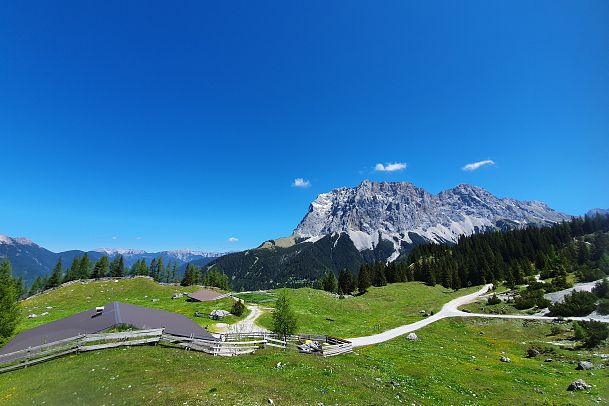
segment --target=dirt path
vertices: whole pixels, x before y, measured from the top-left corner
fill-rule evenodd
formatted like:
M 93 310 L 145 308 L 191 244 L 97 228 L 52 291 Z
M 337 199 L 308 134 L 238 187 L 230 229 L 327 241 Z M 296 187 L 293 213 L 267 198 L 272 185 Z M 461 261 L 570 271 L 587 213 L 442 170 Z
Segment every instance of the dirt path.
M 257 332 L 267 332 L 268 330 L 256 324 L 256 321 L 263 313 L 262 309 L 257 305 L 253 304 L 246 305 L 249 310 L 250 310 L 250 314 L 244 319 L 230 326 L 229 327 L 230 332 L 238 332 L 242 333 Z
M 480 296 L 488 292 L 492 285 L 488 284 L 477 292 L 457 298 L 447 303 L 442 307 L 441 311 L 432 316 L 416 322 L 398 327 L 378 334 L 363 337 L 349 338 L 355 348 L 356 347 L 377 344 L 383 342 L 388 341 L 402 335 L 410 333 L 444 318 L 453 317 L 472 317 L 495 318 L 513 319 L 540 320 L 552 321 L 554 317 L 549 317 L 537 315 L 500 315 L 490 314 L 468 313 L 458 310 L 459 307 L 474 301 Z M 565 317 L 564 320 L 574 321 L 591 320 L 589 319 L 605 322 L 609 322 L 609 320 L 589 316 L 587 317 Z

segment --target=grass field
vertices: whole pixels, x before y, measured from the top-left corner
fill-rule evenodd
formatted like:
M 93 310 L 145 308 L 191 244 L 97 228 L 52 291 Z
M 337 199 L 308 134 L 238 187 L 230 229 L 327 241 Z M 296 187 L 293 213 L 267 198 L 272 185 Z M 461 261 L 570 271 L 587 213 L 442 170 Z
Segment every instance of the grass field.
M 457 297 L 477 291 L 480 287 L 474 287 L 453 291 L 438 285 L 431 287 L 417 282 L 391 284 L 383 287 L 373 287 L 364 295 L 341 299 L 327 292 L 308 288 L 294 289 L 279 289 L 289 297 L 292 306 L 297 315 L 300 332 L 327 334 L 345 338 L 373 334 L 422 319 L 421 310 L 428 312 L 436 312 L 440 310 L 443 304 Z M 258 320 L 258 324 L 269 329 L 272 324 L 271 313 L 267 312 Z
M 272 292 L 267 293 L 265 292 L 254 292 L 252 293 L 241 293 L 235 294 L 235 296 L 245 301 L 245 302 L 259 304 L 270 303 L 276 301 L 277 295 Z
M 134 278 L 115 281 L 108 280 L 85 283 L 78 282 L 29 299 L 21 302 L 23 316 L 16 332 L 24 330 L 114 301 L 118 301 L 146 307 L 170 311 L 185 315 L 205 327 L 212 326 L 216 323 L 207 317 L 193 317 L 196 310 L 206 315 L 214 309 L 230 310 L 234 299 L 229 298 L 208 302 L 187 302 L 185 297 L 175 300 L 171 298 L 174 293 L 186 293 L 195 291 L 200 288 L 194 286 L 186 287 L 161 285 L 147 278 Z M 232 315 L 223 319 L 222 323 L 233 323 L 244 317 L 250 312 L 246 310 L 245 314 L 238 318 Z M 26 318 L 30 313 L 39 315 L 44 312 L 50 313 L 36 318 Z M 152 299 L 159 299 L 153 303 Z
M 557 339 L 549 335 L 550 324 L 543 322 L 526 322 L 511 320 L 446 319 L 418 331 L 419 341 L 413 342 L 401 337 L 383 344 L 357 349 L 355 353 L 326 359 L 292 352 L 264 350 L 250 356 L 224 358 L 158 346 L 107 350 L 71 356 L 2 375 L 0 381 L 0 405 L 72 405 L 128 405 L 151 404 L 157 405 L 208 404 L 263 405 L 270 398 L 277 404 L 355 404 L 380 405 L 400 403 L 430 405 L 527 404 L 570 405 L 607 404 L 609 400 L 609 368 L 590 371 L 576 371 L 574 363 L 580 359 L 591 359 L 596 364 L 606 362 L 588 352 L 566 350 L 543 342 Z M 554 353 L 531 359 L 523 357 L 529 345 L 541 343 L 552 348 Z M 574 393 L 566 391 L 567 385 L 578 377 L 595 386 L 590 391 Z M 499 362 L 501 354 L 511 358 L 511 363 Z M 608 353 L 607 346 L 594 351 Z M 554 362 L 542 362 L 550 355 Z

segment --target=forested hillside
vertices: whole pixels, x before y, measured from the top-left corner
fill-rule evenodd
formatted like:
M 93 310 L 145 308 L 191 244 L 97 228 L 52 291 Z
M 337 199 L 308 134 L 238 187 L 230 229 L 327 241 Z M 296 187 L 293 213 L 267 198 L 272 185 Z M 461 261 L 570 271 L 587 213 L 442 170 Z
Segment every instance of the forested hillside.
M 412 250 L 406 261 L 413 269 L 414 278 L 428 283 L 440 283 L 445 286 L 455 288 L 505 280 L 510 285 L 523 283 L 525 277 L 541 272 L 541 278 L 564 277 L 567 272 L 575 272 L 580 280 L 586 281 L 595 280 L 609 273 L 609 216 L 599 215 L 592 217 L 576 218 L 571 221 L 544 228 L 532 227 L 525 229 L 474 235 L 460 238 L 457 244 L 452 246 L 432 244 L 420 245 Z

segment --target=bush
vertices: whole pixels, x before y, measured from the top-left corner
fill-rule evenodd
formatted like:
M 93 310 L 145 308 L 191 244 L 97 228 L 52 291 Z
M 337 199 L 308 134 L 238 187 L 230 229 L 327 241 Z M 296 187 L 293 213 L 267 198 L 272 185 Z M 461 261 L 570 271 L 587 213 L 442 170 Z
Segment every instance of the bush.
M 498 298 L 496 294 L 494 294 L 494 295 L 488 298 L 487 301 L 487 305 L 493 305 L 500 304 L 502 301 Z
M 561 327 L 556 325 L 552 325 L 550 329 L 550 335 L 555 336 L 560 335 L 562 332 L 563 331 Z
M 543 290 L 527 290 L 520 294 L 520 296 L 515 299 L 514 303 L 514 307 L 520 310 L 528 309 L 533 307 L 544 308 L 550 305 L 549 301 L 543 297 Z
M 603 280 L 596 283 L 591 292 L 599 298 L 605 298 L 609 299 L 609 279 L 605 278 Z
M 231 309 L 231 313 L 236 316 L 241 316 L 244 312 L 246 308 L 245 304 L 240 300 L 238 300 L 234 302 Z
M 573 322 L 573 324 L 574 338 L 577 340 L 583 340 L 586 336 L 586 332 L 582 326 L 577 322 Z
M 609 326 L 605 323 L 597 321 L 583 321 L 579 323 L 585 331 L 586 335 L 583 341 L 583 346 L 587 348 L 593 348 L 599 345 L 601 342 L 609 337 Z
M 609 313 L 609 299 L 601 299 L 598 304 L 597 308 L 597 312 L 602 315 L 608 315 Z
M 585 316 L 593 312 L 596 307 L 596 296 L 590 292 L 582 291 L 574 291 L 570 294 L 565 296 L 564 301 L 555 303 L 549 306 L 549 309 L 552 315 L 565 316 L 565 317 L 580 316 Z

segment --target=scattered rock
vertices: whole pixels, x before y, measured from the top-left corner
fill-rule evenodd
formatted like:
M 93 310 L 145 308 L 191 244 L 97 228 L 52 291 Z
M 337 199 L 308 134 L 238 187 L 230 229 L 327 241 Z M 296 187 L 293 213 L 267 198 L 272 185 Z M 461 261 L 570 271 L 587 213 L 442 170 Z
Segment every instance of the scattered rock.
M 541 353 L 536 349 L 532 348 L 527 351 L 527 355 L 529 358 L 533 358 L 538 356 Z
M 407 339 L 413 341 L 414 341 L 418 340 L 418 336 L 414 333 L 411 333 L 407 335 Z
M 542 390 L 538 388 L 534 388 L 533 391 L 536 393 L 540 394 L 544 394 L 546 393 Z
M 378 377 L 374 379 L 376 380 L 374 381 L 381 382 L 381 378 Z
M 582 379 L 578 379 L 570 384 L 567 389 L 569 391 L 573 391 L 586 390 L 591 388 L 591 386 L 585 383 L 586 382 Z
M 549 362 L 547 363 L 552 362 L 553 362 L 553 359 L 551 358 L 546 358 L 548 359 L 544 360 L 544 362 Z
M 158 302 L 159 302 L 159 299 L 152 299 L 152 301 L 153 303 Z
M 35 314 L 31 314 L 27 316 L 29 317 L 27 318 L 36 318 L 39 316 Z
M 594 368 L 594 366 L 591 362 L 585 361 L 579 361 L 577 366 L 576 369 L 577 370 L 590 370 Z
M 502 362 L 510 363 L 511 361 L 511 359 L 507 357 L 503 356 L 500 359 L 501 363 Z
M 274 404 L 274 401 L 273 400 L 269 398 L 268 401 L 267 399 L 268 404 Z

